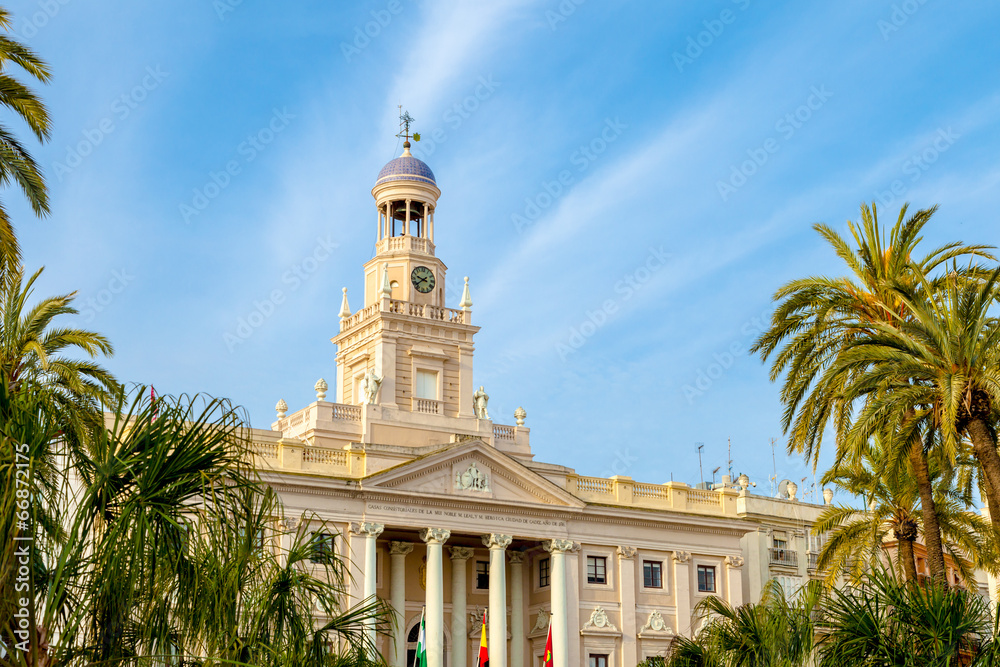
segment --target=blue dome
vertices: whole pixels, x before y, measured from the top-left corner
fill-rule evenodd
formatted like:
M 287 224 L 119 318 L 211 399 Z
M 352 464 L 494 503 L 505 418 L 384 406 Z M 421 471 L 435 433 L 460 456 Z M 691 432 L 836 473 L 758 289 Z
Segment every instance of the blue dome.
M 385 165 L 378 175 L 375 186 L 392 181 L 416 181 L 436 185 L 434 174 L 424 162 L 414 157 L 405 155 L 394 159 Z

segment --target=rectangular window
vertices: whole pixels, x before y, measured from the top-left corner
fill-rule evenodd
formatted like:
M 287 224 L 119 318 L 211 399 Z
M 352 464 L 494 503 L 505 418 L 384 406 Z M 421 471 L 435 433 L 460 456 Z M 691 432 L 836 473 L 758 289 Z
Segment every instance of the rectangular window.
M 330 562 L 334 552 L 334 535 L 330 533 L 318 532 L 312 532 L 312 554 L 310 557 L 310 561 L 315 563 Z
M 787 549 L 787 540 L 783 539 L 775 538 L 773 540 L 773 548 L 778 549 Z
M 415 394 L 417 398 L 435 400 L 439 400 L 438 395 L 438 384 L 437 380 L 438 376 L 437 372 L 418 370 L 416 374 L 416 383 Z
M 595 655 L 597 654 L 591 654 L 590 656 L 589 663 L 590 667 L 608 667 L 608 662 L 609 656 L 606 654 Z
M 716 592 L 716 567 L 700 565 L 697 567 L 698 581 L 698 588 L 699 592 L 708 592 L 712 593 Z
M 644 587 L 649 588 L 662 588 L 662 563 L 655 561 L 643 561 L 643 567 Z
M 546 587 L 550 585 L 550 558 L 543 558 L 539 560 L 539 587 Z
M 476 588 L 482 590 L 489 590 L 489 562 L 485 561 L 476 561 Z
M 595 584 L 607 584 L 606 573 L 606 557 L 587 556 L 587 577 L 588 583 Z

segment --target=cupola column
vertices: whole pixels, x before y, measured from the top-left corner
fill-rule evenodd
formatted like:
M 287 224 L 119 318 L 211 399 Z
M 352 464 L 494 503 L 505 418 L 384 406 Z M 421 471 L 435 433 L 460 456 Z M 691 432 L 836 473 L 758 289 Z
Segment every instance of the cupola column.
M 434 209 L 429 206 L 430 205 L 425 205 L 425 213 L 427 220 L 427 237 L 433 244 L 434 240 Z
M 408 236 L 411 235 L 410 224 L 410 208 L 411 202 L 410 198 L 405 200 L 406 214 L 404 232 L 404 234 Z

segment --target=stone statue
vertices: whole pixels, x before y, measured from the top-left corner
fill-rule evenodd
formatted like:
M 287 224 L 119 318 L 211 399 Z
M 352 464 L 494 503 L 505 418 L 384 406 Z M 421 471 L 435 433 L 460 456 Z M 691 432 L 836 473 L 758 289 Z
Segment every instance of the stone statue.
M 479 419 L 489 419 L 487 408 L 489 397 L 484 390 L 483 386 L 480 386 L 478 390 L 473 394 L 474 410 L 475 416 Z
M 364 390 L 367 404 L 375 404 L 377 395 L 379 391 L 383 378 L 378 376 L 372 368 L 364 379 Z

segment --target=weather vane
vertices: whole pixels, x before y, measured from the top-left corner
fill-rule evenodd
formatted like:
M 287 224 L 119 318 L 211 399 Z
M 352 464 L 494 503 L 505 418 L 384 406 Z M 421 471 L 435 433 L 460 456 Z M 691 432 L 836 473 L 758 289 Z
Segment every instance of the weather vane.
M 401 105 L 399 105 L 400 113 L 400 125 L 401 131 L 395 136 L 404 138 L 404 142 L 408 144 L 410 136 L 412 136 L 415 141 L 420 142 L 420 134 L 415 132 L 411 135 L 410 132 L 410 125 L 415 122 L 415 119 L 410 116 L 408 112 L 403 111 Z

